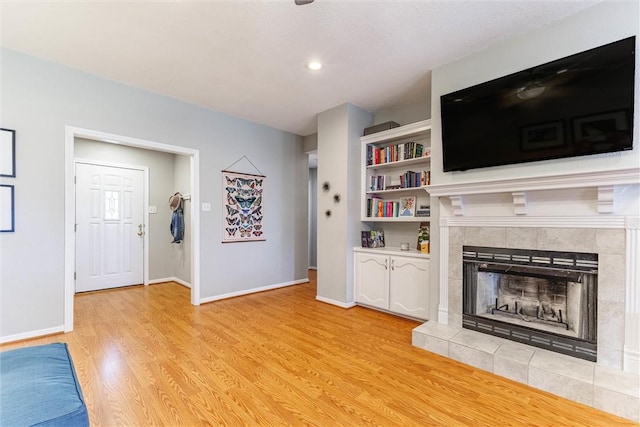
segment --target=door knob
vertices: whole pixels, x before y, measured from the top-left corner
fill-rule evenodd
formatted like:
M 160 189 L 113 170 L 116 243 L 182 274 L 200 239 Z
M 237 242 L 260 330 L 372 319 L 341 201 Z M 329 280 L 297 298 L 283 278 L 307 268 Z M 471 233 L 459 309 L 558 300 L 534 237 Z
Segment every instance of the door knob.
M 141 237 L 142 235 L 143 237 L 144 232 L 142 230 L 143 225 L 141 224 L 138 225 L 138 230 L 137 235 Z

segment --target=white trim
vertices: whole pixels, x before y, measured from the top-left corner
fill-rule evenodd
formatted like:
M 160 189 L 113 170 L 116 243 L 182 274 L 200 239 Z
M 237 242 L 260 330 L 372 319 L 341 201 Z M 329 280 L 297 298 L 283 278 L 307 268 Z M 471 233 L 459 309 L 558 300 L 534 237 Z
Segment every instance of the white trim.
M 317 272 L 317 266 L 309 266 L 308 269 L 312 270 L 316 270 Z
M 440 250 L 439 255 L 439 292 L 438 315 L 438 323 L 445 325 L 448 325 L 448 313 L 449 309 L 448 294 L 449 284 L 448 286 L 449 268 L 449 248 L 450 242 L 449 233 L 450 231 L 448 223 L 441 221 L 439 233 L 440 241 L 439 246 Z
M 61 333 L 66 331 L 64 325 L 59 326 L 45 329 L 31 331 L 23 333 L 12 335 L 0 337 L 0 344 L 18 341 L 50 335 Z
M 574 188 L 590 188 L 604 186 L 640 184 L 640 168 L 629 168 L 611 171 L 600 171 L 560 174 L 547 176 L 504 179 L 503 178 L 485 181 L 462 183 L 440 184 L 433 184 L 428 187 L 428 191 L 431 196 L 455 196 L 475 194 L 485 194 L 506 192 L 510 193 L 523 191 L 565 189 Z
M 608 216 L 570 217 L 533 217 L 529 216 L 509 217 L 444 217 L 440 219 L 440 226 L 480 227 L 493 227 L 552 228 L 595 228 L 624 229 L 628 221 L 632 221 L 637 217 L 615 216 Z
M 199 151 L 183 147 L 134 138 L 97 131 L 79 128 L 66 125 L 65 130 L 65 248 L 64 281 L 65 285 L 64 300 L 64 332 L 73 331 L 75 283 L 74 279 L 75 263 L 75 235 L 74 231 L 75 217 L 74 159 L 74 146 L 75 138 L 83 138 L 157 151 L 190 156 L 191 160 L 191 199 L 194 207 L 191 211 L 192 224 L 191 229 L 192 251 L 192 263 L 191 267 L 192 275 L 191 304 L 200 305 L 200 220 L 199 197 L 200 192 L 199 183 Z
M 527 194 L 524 190 L 519 192 L 513 192 L 512 194 L 514 209 L 514 215 L 527 215 Z
M 138 170 L 142 171 L 144 175 L 143 180 L 143 222 L 144 226 L 143 245 L 143 284 L 148 286 L 149 270 L 149 236 L 147 231 L 149 223 L 149 213 L 148 209 L 149 205 L 149 190 L 150 186 L 149 181 L 149 167 L 122 163 L 110 162 L 99 160 L 79 158 L 74 158 L 74 175 L 75 173 L 75 167 L 77 163 L 87 164 L 125 169 Z
M 597 196 L 598 214 L 609 214 L 614 212 L 615 192 L 615 186 L 609 185 L 603 186 L 598 187 L 597 192 Z
M 640 352 L 636 349 L 628 348 L 625 344 L 624 348 L 623 361 L 623 371 L 631 373 L 640 374 Z
M 463 216 L 464 214 L 464 201 L 462 196 L 460 195 L 451 195 L 453 196 L 449 196 L 451 203 L 453 211 L 454 216 Z
M 166 277 L 168 278 L 164 278 L 149 280 L 148 283 L 150 285 L 164 283 L 170 282 L 174 282 L 185 287 L 190 288 L 192 287 L 191 283 L 188 282 L 183 280 L 176 277 Z
M 200 170 L 199 150 L 191 150 L 190 164 L 191 176 L 190 182 L 191 188 L 191 225 L 192 230 L 191 237 L 191 255 L 192 259 L 191 272 L 191 303 L 196 306 L 201 304 L 200 295 L 201 295 L 200 282 L 200 179 Z
M 201 299 L 199 303 L 206 303 L 241 296 L 272 290 L 277 289 L 309 282 L 308 278 L 303 279 L 280 283 L 257 288 L 234 292 Z
M 358 305 L 354 302 L 347 303 L 327 298 L 326 297 L 316 296 L 316 300 L 321 302 L 326 303 L 347 309 L 354 307 Z
M 625 340 L 623 356 L 623 370 L 640 374 L 640 267 L 638 264 L 638 258 L 640 255 L 640 230 L 638 227 L 640 221 L 637 217 L 636 219 L 627 221 L 626 238 L 626 243 L 627 247 L 626 254 L 625 301 L 625 320 L 624 324 L 625 332 Z

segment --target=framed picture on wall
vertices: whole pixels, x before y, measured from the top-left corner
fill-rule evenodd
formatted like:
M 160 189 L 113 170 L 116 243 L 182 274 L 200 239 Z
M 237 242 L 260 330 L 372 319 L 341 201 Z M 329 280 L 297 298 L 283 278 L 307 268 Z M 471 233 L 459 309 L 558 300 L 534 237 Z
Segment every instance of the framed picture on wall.
M 0 176 L 5 177 L 16 177 L 15 139 L 15 130 L 0 128 Z
M 0 232 L 15 232 L 15 219 L 14 214 L 15 210 L 14 203 L 14 186 L 10 185 L 0 184 Z

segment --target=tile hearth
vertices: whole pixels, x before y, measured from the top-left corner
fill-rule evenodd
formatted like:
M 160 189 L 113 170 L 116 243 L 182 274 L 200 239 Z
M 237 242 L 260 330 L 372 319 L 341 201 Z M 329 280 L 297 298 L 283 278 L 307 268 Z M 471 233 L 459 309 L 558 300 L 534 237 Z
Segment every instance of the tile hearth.
M 412 345 L 478 368 L 595 408 L 635 421 L 640 423 L 640 376 L 580 359 L 529 346 L 482 333 L 430 321 L 414 329 L 412 335 Z

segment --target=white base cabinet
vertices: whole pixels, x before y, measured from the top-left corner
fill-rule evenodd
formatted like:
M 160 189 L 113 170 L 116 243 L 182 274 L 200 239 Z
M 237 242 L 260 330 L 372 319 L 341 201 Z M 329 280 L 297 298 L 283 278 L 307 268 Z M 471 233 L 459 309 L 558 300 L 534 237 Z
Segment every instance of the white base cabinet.
M 355 301 L 361 304 L 420 319 L 427 319 L 428 313 L 428 301 L 429 261 L 428 257 L 415 251 L 406 255 L 382 249 L 368 249 L 354 248 L 354 259 Z

